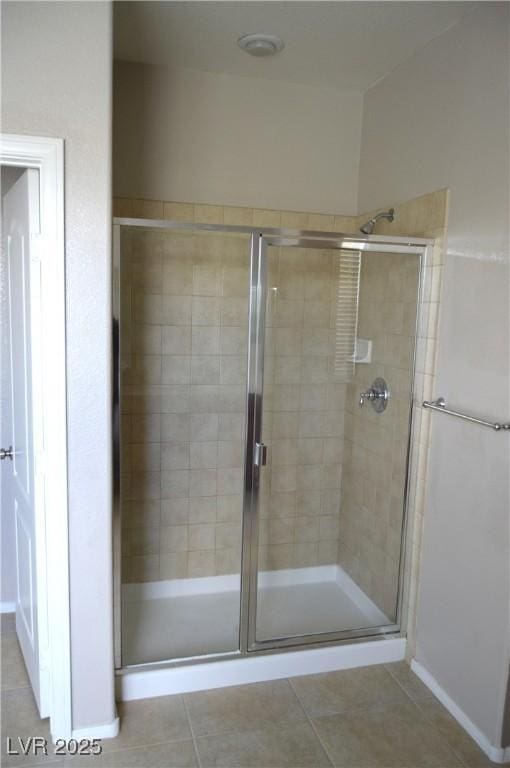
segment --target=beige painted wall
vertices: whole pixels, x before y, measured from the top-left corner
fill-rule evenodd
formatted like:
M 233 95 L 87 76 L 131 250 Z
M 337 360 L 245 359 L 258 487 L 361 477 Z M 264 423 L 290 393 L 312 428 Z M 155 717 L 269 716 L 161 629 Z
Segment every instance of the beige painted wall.
M 508 419 L 510 412 L 508 377 L 509 324 L 508 307 L 508 146 L 508 36 L 509 6 L 504 3 L 484 3 L 476 7 L 463 21 L 427 46 L 365 95 L 361 158 L 359 205 L 365 211 L 442 187 L 450 187 L 450 216 L 439 337 L 439 355 L 435 396 L 444 395 L 455 407 L 497 420 Z M 459 421 L 433 416 L 418 616 L 416 657 L 494 745 L 500 743 L 508 658 L 509 591 L 508 492 L 509 443 L 506 437 Z
M 111 92 L 111 8 L 109 3 L 7 2 L 2 4 L 2 128 L 4 132 L 64 138 L 65 142 L 65 195 L 67 327 L 67 385 L 71 611 L 72 712 L 74 729 L 111 723 L 114 718 L 111 522 L 111 323 L 110 295 L 111 169 L 110 158 Z
M 122 62 L 115 65 L 114 92 L 114 192 L 115 196 L 304 211 L 353 214 L 356 210 L 362 98 L 361 93 L 187 70 L 168 70 Z

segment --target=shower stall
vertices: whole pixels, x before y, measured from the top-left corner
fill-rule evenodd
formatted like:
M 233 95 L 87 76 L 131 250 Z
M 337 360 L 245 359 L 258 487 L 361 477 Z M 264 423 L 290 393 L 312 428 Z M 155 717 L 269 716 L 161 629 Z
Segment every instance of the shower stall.
M 259 656 L 277 652 L 400 636 L 404 608 L 406 516 L 416 331 L 429 240 L 132 219 L 114 219 L 114 331 L 115 353 L 114 420 L 115 491 L 114 498 L 115 653 L 119 674 Z

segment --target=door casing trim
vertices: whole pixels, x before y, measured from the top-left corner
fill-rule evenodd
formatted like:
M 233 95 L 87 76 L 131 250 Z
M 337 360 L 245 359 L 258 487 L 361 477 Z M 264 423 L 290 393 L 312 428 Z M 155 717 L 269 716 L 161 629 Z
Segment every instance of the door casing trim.
M 72 736 L 69 552 L 67 461 L 66 358 L 64 199 L 64 143 L 63 139 L 0 133 L 0 161 L 2 165 L 35 169 L 39 170 L 40 198 L 40 232 L 38 246 L 41 263 L 41 312 L 45 325 L 42 334 L 42 366 L 41 377 L 44 432 L 44 451 L 36 459 L 44 475 L 44 500 L 40 500 L 36 508 L 36 515 L 45 527 L 42 558 L 45 562 L 46 578 L 38 574 L 38 585 L 39 613 L 43 612 L 47 629 L 47 649 L 42 655 L 41 664 L 48 666 L 50 681 L 49 713 L 52 737 L 68 739 Z

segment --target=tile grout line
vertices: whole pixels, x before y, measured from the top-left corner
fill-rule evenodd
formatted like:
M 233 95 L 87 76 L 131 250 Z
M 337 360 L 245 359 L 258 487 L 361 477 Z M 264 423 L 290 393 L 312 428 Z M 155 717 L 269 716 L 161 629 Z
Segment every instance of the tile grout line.
M 254 733 L 263 730 L 266 726 L 262 723 L 255 727 L 250 727 L 243 730 L 239 727 L 208 731 L 199 737 L 195 736 L 194 739 L 233 735 L 248 732 Z M 264 685 L 267 683 L 275 683 L 289 682 L 288 678 L 276 678 L 278 679 L 235 685 L 231 685 L 215 689 L 205 689 L 193 693 L 205 693 L 209 690 L 220 690 L 236 688 L 254 685 Z M 285 725 L 291 725 L 295 723 L 296 719 L 289 719 L 280 722 Z M 306 717 L 306 714 L 298 698 L 298 704 Z M 194 736 L 194 734 L 191 724 L 191 716 L 190 719 L 190 727 Z M 173 695 L 180 695 L 185 696 L 185 694 L 170 694 Z
M 183 704 L 187 718 L 191 734 L 194 751 L 197 762 L 198 768 L 202 768 L 202 764 L 199 752 L 197 741 L 195 736 L 188 705 L 185 694 L 182 695 Z
M 293 686 L 291 677 L 286 679 L 292 692 L 303 712 L 311 728 L 331 765 L 332 767 L 336 766 L 328 750 L 310 717 L 307 712 L 298 695 Z
M 289 686 L 292 693 L 298 704 L 300 710 L 304 716 L 304 720 L 310 723 L 311 727 L 326 755 L 332 767 L 334 764 L 330 757 L 328 752 L 324 746 L 322 740 L 316 732 L 299 698 L 295 692 L 288 678 L 282 678 L 277 682 L 286 682 Z M 232 730 L 223 730 L 208 732 L 204 737 L 224 736 L 248 732 L 255 733 L 264 728 L 261 724 L 259 727 L 250 728 L 245 731 L 235 728 Z M 204 768 L 200 756 L 197 743 L 198 738 L 194 733 L 188 706 L 185 695 L 183 695 L 185 709 L 188 719 L 194 745 L 196 748 L 197 758 L 199 762 L 199 768 Z M 287 720 L 282 724 L 287 725 L 291 725 L 303 721 Z M 227 686 L 230 688 L 239 686 Z
M 149 741 L 149 742 L 141 744 L 139 743 L 106 750 L 102 754 L 106 755 L 134 750 L 145 749 L 165 745 L 170 745 L 181 742 L 186 742 L 190 741 L 190 738 L 180 738 L 178 739 Z
M 433 721 L 432 719 L 422 708 L 419 701 L 416 701 L 415 703 L 421 713 L 427 721 L 447 744 L 455 756 L 457 757 L 464 768 L 469 768 L 469 764 L 464 760 L 462 756 L 450 742 L 447 738 Z M 478 747 L 475 741 L 462 729 L 465 734 L 470 738 L 474 745 Z M 441 704 L 437 698 L 432 694 L 431 698 Z
M 470 768 L 467 764 L 445 736 L 433 721 L 421 707 L 418 699 L 413 699 L 411 695 L 397 677 L 391 670 L 388 665 L 384 665 L 385 668 L 410 701 L 411 701 L 440 738 L 459 761 L 464 768 Z M 432 692 L 431 693 L 430 697 L 425 697 L 438 701 Z
M 406 696 L 408 700 L 412 703 L 433 729 L 439 738 L 464 768 L 469 768 L 469 764 L 464 761 L 462 757 L 450 743 L 446 737 L 435 724 L 432 720 L 422 709 L 418 701 L 414 700 L 397 678 L 387 667 L 387 665 L 383 665 L 385 669 L 394 681 Z M 291 677 L 288 681 L 292 690 L 303 710 L 307 719 L 318 739 L 332 765 L 335 765 L 326 746 L 317 730 L 311 717 L 309 716 L 293 686 Z M 361 710 L 371 709 L 372 705 L 366 707 L 362 707 Z M 340 711 L 337 715 L 345 714 Z M 432 693 L 430 698 L 435 699 Z M 328 714 L 326 717 L 332 716 Z M 350 710 L 353 712 L 357 710 Z
M 454 755 L 459 761 L 460 765 L 464 766 L 464 768 L 469 768 L 469 763 L 465 762 L 464 758 L 462 756 L 448 739 L 440 730 L 434 723 L 430 717 L 424 712 L 418 704 L 417 704 L 422 714 L 430 725 L 434 728 L 435 731 L 446 744 Z M 477 747 L 476 742 L 473 742 Z
M 101 756 L 105 758 L 109 756 L 114 756 L 120 753 L 131 752 L 146 750 L 153 747 L 166 746 L 170 747 L 175 744 L 188 742 L 193 739 L 187 738 L 180 738 L 169 740 L 148 742 L 144 744 L 134 744 L 117 748 L 108 749 L 102 752 Z M 57 765 L 67 764 L 72 761 L 77 756 L 67 754 L 47 763 L 44 760 L 44 765 Z M 30 763 L 16 764 L 16 768 L 33 768 L 34 762 Z M 39 766 L 39 763 L 34 764 Z

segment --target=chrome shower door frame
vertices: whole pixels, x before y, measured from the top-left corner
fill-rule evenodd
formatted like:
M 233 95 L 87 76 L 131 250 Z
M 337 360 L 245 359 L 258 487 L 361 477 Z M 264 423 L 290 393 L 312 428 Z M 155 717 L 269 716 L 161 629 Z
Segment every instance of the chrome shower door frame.
M 285 233 L 260 233 L 257 246 L 256 238 L 252 236 L 252 277 L 251 290 L 256 299 L 250 302 L 250 360 L 248 382 L 248 419 L 253 421 L 247 429 L 245 504 L 244 511 L 247 528 L 243 556 L 243 568 L 245 587 L 242 592 L 245 609 L 241 616 L 241 650 L 249 653 L 268 652 L 320 644 L 329 644 L 384 636 L 397 633 L 401 630 L 406 529 L 412 425 L 413 397 L 411 393 L 408 446 L 406 455 L 405 486 L 396 619 L 395 623 L 366 628 L 324 632 L 257 640 L 256 635 L 258 580 L 258 533 L 260 514 L 260 467 L 255 461 L 255 444 L 261 444 L 264 365 L 265 311 L 267 296 L 267 256 L 269 247 L 286 247 L 374 252 L 402 253 L 408 255 L 416 255 L 420 258 L 419 281 L 417 296 L 416 330 L 419 323 L 420 299 L 422 294 L 423 272 L 426 263 L 425 252 L 430 240 L 422 243 L 385 242 L 387 238 L 368 237 L 362 240 L 345 235 L 311 232 Z M 414 352 L 413 359 L 411 392 L 414 392 Z
M 420 256 L 420 270 L 416 326 L 418 326 L 423 293 L 424 273 L 432 240 L 428 239 L 378 236 L 354 236 L 341 233 L 187 223 L 163 220 L 116 218 L 113 227 L 113 420 L 113 590 L 115 667 L 120 674 L 131 669 L 153 669 L 237 658 L 244 656 L 298 649 L 313 645 L 327 645 L 381 638 L 400 633 L 403 613 L 404 574 L 413 402 L 411 393 L 409 435 L 406 459 L 406 479 L 396 623 L 377 627 L 318 633 L 256 641 L 256 629 L 258 574 L 258 527 L 260 507 L 260 468 L 258 464 L 256 446 L 261 443 L 264 363 L 265 311 L 267 292 L 267 254 L 269 246 L 396 253 Z M 121 627 L 122 615 L 121 554 L 120 445 L 121 437 L 120 414 L 120 354 L 121 350 L 120 313 L 121 226 L 174 230 L 191 230 L 245 234 L 250 236 L 250 271 L 246 409 L 245 459 L 243 502 L 239 649 L 235 651 L 123 666 L 121 650 Z M 414 362 L 412 392 L 414 392 Z

